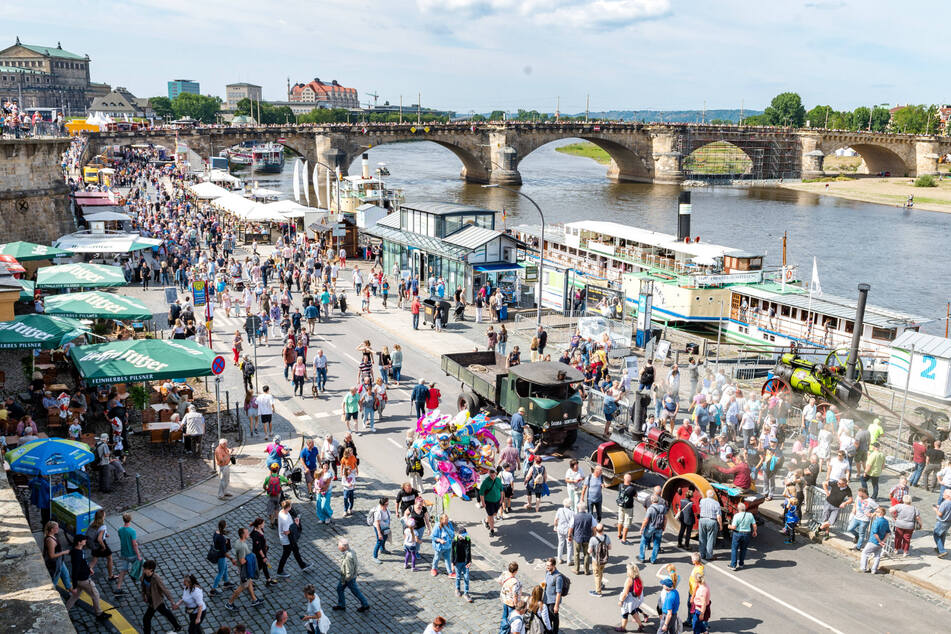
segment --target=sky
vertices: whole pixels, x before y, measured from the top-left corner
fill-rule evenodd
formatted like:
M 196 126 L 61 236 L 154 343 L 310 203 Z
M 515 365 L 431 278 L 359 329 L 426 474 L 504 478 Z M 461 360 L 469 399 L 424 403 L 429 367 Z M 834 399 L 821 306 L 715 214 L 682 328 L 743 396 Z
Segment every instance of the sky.
M 762 109 L 775 94 L 788 90 L 800 93 L 807 108 L 820 103 L 843 109 L 872 104 L 943 103 L 951 97 L 941 86 L 940 42 L 946 41 L 946 20 L 926 18 L 936 3 L 907 0 L 900 5 L 880 0 L 300 0 L 50 0 L 35 3 L 5 2 L 0 5 L 0 42 L 50 45 L 90 56 L 92 80 L 125 87 L 141 97 L 167 94 L 166 81 L 182 77 L 199 81 L 202 93 L 224 96 L 225 84 L 242 81 L 263 85 L 265 100 L 284 100 L 288 81 L 333 80 L 358 89 L 361 102 L 371 102 L 370 92 L 379 94 L 379 102 L 415 104 L 420 93 L 423 106 L 460 112 L 527 109 L 553 112 L 559 99 L 562 113 L 583 112 L 589 95 L 591 110 L 738 108 Z

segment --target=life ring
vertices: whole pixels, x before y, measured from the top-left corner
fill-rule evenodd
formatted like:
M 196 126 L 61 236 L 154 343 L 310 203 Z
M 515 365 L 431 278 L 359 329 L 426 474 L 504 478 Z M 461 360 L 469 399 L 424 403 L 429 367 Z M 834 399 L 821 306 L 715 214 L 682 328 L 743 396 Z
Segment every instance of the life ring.
M 792 282 L 793 280 L 794 274 L 792 268 L 787 268 L 786 270 L 785 268 L 784 276 L 785 282 Z

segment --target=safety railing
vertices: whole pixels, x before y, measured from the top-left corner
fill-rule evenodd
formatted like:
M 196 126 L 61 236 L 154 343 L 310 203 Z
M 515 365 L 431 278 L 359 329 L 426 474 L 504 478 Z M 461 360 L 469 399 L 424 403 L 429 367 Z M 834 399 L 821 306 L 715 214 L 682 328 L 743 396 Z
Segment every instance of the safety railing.
M 617 406 L 612 417 L 612 427 L 615 429 L 626 429 L 630 422 L 631 412 L 632 408 L 628 402 L 626 396 L 620 399 L 616 399 L 598 390 L 592 389 L 587 389 L 585 403 L 587 420 L 602 423 L 606 422 L 607 418 L 605 410 L 605 403 L 609 400 L 614 401 Z

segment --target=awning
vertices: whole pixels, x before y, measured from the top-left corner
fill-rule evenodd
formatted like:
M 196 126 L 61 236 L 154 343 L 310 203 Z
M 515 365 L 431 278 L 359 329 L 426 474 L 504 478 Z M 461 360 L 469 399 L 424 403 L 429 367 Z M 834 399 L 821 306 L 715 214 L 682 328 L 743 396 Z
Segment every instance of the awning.
M 98 291 L 52 295 L 45 298 L 44 304 L 45 314 L 82 319 L 98 319 L 102 318 L 122 320 L 144 320 L 152 318 L 152 312 L 141 302 L 131 298 L 116 294 Z
M 37 273 L 36 288 L 87 288 L 123 286 L 127 284 L 123 270 L 116 266 L 81 263 L 50 266 L 41 268 Z
M 23 289 L 20 294 L 19 301 L 33 301 L 35 293 L 35 284 L 33 281 L 24 279 L 17 279 Z
M 472 266 L 475 271 L 486 272 L 492 272 L 515 271 L 520 270 L 523 268 L 521 264 L 503 262 L 499 263 L 491 263 Z
M 229 191 L 211 182 L 203 182 L 201 183 L 193 184 L 188 187 L 189 192 L 199 199 L 203 199 L 207 200 L 221 197 L 227 195 Z
M 21 262 L 25 261 L 49 259 L 54 257 L 71 255 L 68 252 L 54 247 L 28 242 L 18 241 L 0 245 L 0 254 L 7 255 L 11 255 Z
M 79 233 L 61 237 L 56 242 L 57 246 L 72 253 L 124 253 L 153 248 L 162 244 L 163 240 L 155 238 L 148 238 L 135 234 L 123 234 L 109 233 L 103 234 Z
M 57 349 L 66 343 L 84 335 L 86 331 L 85 327 L 79 322 L 73 319 L 38 314 L 18 315 L 14 320 L 0 323 L 0 349 Z
M 83 219 L 87 221 L 131 221 L 131 217 L 122 213 L 111 211 L 99 211 L 94 213 L 86 215 L 84 214 Z
M 139 339 L 76 347 L 70 349 L 70 357 L 87 384 L 91 385 L 154 380 L 179 379 L 212 375 L 212 364 L 217 355 L 213 350 L 189 340 Z

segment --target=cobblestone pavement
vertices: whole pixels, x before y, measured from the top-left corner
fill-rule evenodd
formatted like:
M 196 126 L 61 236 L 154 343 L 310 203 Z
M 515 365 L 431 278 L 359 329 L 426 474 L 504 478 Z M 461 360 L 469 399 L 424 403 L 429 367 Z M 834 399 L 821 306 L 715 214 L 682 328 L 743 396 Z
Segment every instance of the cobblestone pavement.
M 471 572 L 471 593 L 475 601 L 471 604 L 454 595 L 454 583 L 443 572 L 432 578 L 428 569 L 432 552 L 427 539 L 422 548 L 422 566 L 414 573 L 404 569 L 400 543 L 389 543 L 390 554 L 381 556 L 382 564 L 372 562 L 373 530 L 365 525 L 365 514 L 381 493 L 392 493 L 391 488 L 364 474 L 358 487 L 354 516 L 342 518 L 342 497 L 334 493 L 334 525 L 318 525 L 311 503 L 297 502 L 304 526 L 302 557 L 316 566 L 303 574 L 291 558 L 285 567 L 291 577 L 270 588 L 264 588 L 262 576 L 256 590 L 264 605 L 252 608 L 246 592 L 236 600 L 237 612 L 226 610 L 227 595 L 206 596 L 217 571 L 205 559 L 218 519 L 143 546 L 143 556 L 157 560 L 159 573 L 177 600 L 184 574 L 195 573 L 205 591 L 209 612 L 203 624 L 204 631 L 213 631 L 220 626 L 244 623 L 255 633 L 268 631 L 276 609 L 288 609 L 292 631 L 304 631 L 296 626 L 304 605 L 301 587 L 312 582 L 333 623 L 331 632 L 365 632 L 420 633 L 426 621 L 438 614 L 450 621 L 449 633 L 496 631 L 500 615 L 496 577 L 504 562 L 495 558 L 486 559 L 476 552 Z M 372 609 L 364 614 L 356 613 L 357 601 L 347 592 L 347 612 L 333 612 L 339 556 L 336 546 L 338 536 L 347 536 L 359 560 L 358 582 Z M 134 626 L 141 627 L 145 607 L 137 592 L 115 597 L 113 584 L 105 585 L 102 564 L 96 580 L 105 599 L 114 603 Z M 239 526 L 248 526 L 255 517 L 265 516 L 265 500 L 261 495 L 227 515 L 233 544 Z M 102 632 L 102 628 L 87 612 L 77 607 L 70 613 L 79 632 Z M 281 550 L 276 531 L 265 529 L 270 548 L 269 559 L 273 576 Z M 561 626 L 566 630 L 587 631 L 591 630 L 570 613 L 563 613 Z M 542 580 L 544 570 L 522 570 L 519 576 L 526 585 Z M 159 614 L 153 624 L 160 633 L 172 629 Z M 229 573 L 234 581 L 238 571 L 231 565 Z M 184 611 L 176 614 L 183 624 Z

